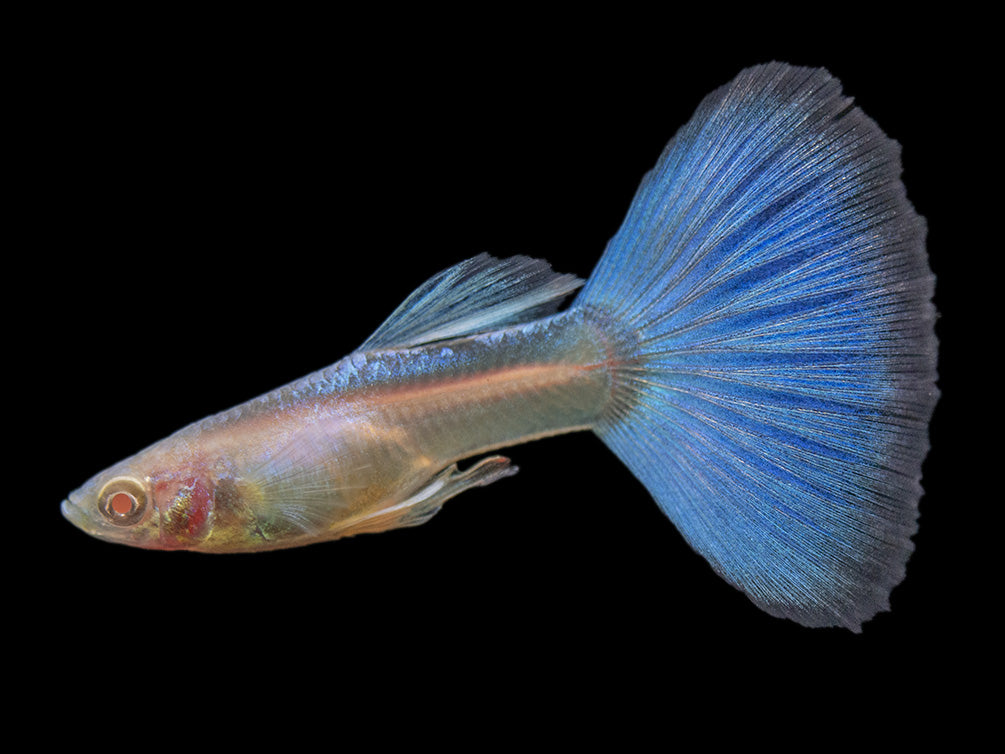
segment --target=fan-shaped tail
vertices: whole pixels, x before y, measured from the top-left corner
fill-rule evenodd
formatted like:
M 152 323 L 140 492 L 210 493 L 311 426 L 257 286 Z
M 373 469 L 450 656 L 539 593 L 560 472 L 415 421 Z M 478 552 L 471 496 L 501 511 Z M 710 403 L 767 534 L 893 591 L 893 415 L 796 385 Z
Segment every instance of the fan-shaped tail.
M 644 483 L 693 548 L 764 610 L 812 626 L 839 625 L 853 629 L 888 606 L 889 591 L 902 580 L 916 527 L 921 465 L 928 448 L 927 424 L 936 401 L 933 285 L 924 246 L 925 223 L 908 202 L 900 177 L 899 147 L 841 92 L 840 83 L 823 70 L 771 64 L 743 71 L 733 82 L 709 95 L 665 149 L 653 171 L 644 178 L 626 218 L 576 302 L 617 325 L 628 352 L 614 373 L 615 390 L 610 409 L 595 431 Z

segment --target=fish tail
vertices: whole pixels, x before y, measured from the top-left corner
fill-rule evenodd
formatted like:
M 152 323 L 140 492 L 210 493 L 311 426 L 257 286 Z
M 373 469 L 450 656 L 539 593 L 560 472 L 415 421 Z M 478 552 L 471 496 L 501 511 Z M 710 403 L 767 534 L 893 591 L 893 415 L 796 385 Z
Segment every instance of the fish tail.
M 621 355 L 612 369 L 613 396 L 595 431 L 645 485 L 688 542 L 725 578 L 765 611 L 810 626 L 842 626 L 860 632 L 862 623 L 889 606 L 889 593 L 903 578 L 916 527 L 922 462 L 928 450 L 927 425 L 937 398 L 934 286 L 925 251 L 926 222 L 912 208 L 901 182 L 899 146 L 841 92 L 840 83 L 825 71 L 774 63 L 742 71 L 734 81 L 709 95 L 670 143 L 641 185 L 625 220 L 575 302 L 616 333 Z

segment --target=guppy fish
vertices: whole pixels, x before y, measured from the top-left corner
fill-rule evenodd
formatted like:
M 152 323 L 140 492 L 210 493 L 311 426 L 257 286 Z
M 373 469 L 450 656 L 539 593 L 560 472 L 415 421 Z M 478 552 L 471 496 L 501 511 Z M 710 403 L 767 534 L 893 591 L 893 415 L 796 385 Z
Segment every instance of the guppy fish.
M 333 365 L 233 409 L 195 423 L 95 476 L 62 504 L 63 514 L 95 537 L 141 547 L 224 553 L 286 548 L 426 522 L 450 497 L 515 473 L 508 459 L 491 453 L 461 470 L 457 462 L 524 441 L 591 429 L 642 482 L 689 543 L 719 574 L 767 612 L 811 626 L 844 626 L 853 630 L 888 605 L 888 593 L 902 580 L 916 527 L 922 461 L 928 449 L 927 426 L 936 400 L 933 286 L 924 246 L 925 221 L 913 211 L 900 180 L 899 147 L 845 95 L 827 71 L 774 63 L 741 71 L 735 80 L 706 97 L 645 176 L 625 220 L 587 281 L 552 271 L 548 263 L 520 256 L 501 260 L 482 254 L 439 273 L 415 291 L 359 349 Z M 570 306 L 559 313 L 562 300 L 581 288 Z

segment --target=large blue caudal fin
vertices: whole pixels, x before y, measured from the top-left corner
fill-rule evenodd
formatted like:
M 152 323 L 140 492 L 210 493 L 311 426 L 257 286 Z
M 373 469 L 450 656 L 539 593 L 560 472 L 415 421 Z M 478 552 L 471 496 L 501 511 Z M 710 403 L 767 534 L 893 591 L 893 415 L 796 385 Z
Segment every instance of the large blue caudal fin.
M 932 274 L 924 250 L 925 223 L 908 202 L 900 177 L 899 147 L 843 94 L 838 81 L 822 70 L 771 64 L 742 71 L 734 81 L 709 95 L 666 148 L 653 171 L 644 178 L 626 218 L 576 302 L 616 325 L 625 344 L 624 361 L 614 370 L 615 390 L 610 409 L 595 431 L 643 482 L 692 547 L 766 612 L 813 626 L 844 626 L 853 630 L 888 605 L 889 592 L 903 578 L 916 526 L 922 461 L 928 449 L 927 424 L 937 398 Z

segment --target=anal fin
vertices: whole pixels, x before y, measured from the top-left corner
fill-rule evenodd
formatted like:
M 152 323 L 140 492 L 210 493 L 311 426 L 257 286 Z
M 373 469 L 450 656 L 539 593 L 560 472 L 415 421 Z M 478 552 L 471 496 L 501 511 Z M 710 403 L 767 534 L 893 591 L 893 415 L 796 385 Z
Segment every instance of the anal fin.
M 375 533 L 391 529 L 421 525 L 433 517 L 447 500 L 470 488 L 487 485 L 499 479 L 514 475 L 519 468 L 511 465 L 510 459 L 495 455 L 483 459 L 468 469 L 460 471 L 456 463 L 446 468 L 431 479 L 428 483 L 402 502 L 349 520 L 335 533 L 338 538 L 365 533 Z

